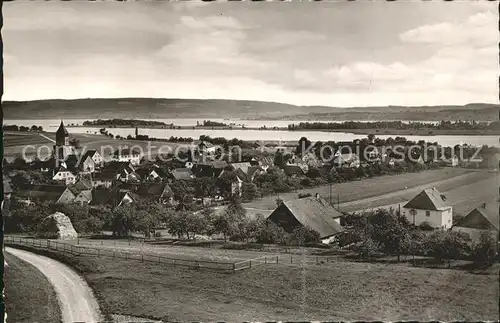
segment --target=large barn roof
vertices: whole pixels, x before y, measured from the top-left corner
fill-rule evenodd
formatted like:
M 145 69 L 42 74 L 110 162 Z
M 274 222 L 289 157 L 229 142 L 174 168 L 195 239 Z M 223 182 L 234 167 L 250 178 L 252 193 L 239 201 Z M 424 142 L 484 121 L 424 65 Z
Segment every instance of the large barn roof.
M 318 232 L 321 238 L 326 238 L 336 234 L 345 230 L 334 220 L 342 216 L 342 214 L 332 207 L 328 202 L 321 198 L 313 197 L 306 198 L 284 201 L 269 217 L 272 221 L 273 214 L 278 211 L 279 208 L 286 207 L 290 212 L 303 226 L 308 227 Z

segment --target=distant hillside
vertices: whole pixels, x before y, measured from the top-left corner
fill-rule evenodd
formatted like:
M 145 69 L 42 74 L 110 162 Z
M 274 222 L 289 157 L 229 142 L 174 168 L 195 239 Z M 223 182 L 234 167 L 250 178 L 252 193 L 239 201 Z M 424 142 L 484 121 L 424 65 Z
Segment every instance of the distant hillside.
M 3 113 L 5 119 L 38 119 L 71 118 L 85 119 L 130 118 L 238 118 L 257 119 L 300 119 L 309 120 L 313 119 L 360 120 L 469 120 L 498 120 L 498 112 L 500 105 L 475 103 L 462 106 L 431 106 L 409 107 L 399 106 L 342 108 L 322 106 L 301 106 L 272 102 L 235 100 L 179 99 L 134 98 L 121 98 L 117 99 L 92 99 L 58 100 L 16 101 L 3 101 Z

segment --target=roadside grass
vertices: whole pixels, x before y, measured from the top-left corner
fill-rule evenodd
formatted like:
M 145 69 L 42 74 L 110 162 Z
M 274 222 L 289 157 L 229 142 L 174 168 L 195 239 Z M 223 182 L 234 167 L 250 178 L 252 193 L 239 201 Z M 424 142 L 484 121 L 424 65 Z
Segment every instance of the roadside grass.
M 213 321 L 336 320 L 412 320 L 473 321 L 496 320 L 498 316 L 498 264 L 479 275 L 462 270 L 410 267 L 405 264 L 385 264 L 342 261 L 310 265 L 306 262 L 292 265 L 282 264 L 269 264 L 232 274 L 227 274 L 153 263 L 140 263 L 119 259 L 69 256 L 63 257 L 51 251 L 49 255 L 75 267 L 84 277 L 99 297 L 103 311 L 108 314 L 128 315 L 172 321 Z
M 61 322 L 62 318 L 58 300 L 55 290 L 48 280 L 40 271 L 30 264 L 25 262 L 14 256 L 6 253 L 6 260 L 9 266 L 5 268 L 4 284 L 5 282 L 5 303 L 7 315 L 7 322 L 24 323 L 30 323 L 34 322 L 43 323 L 50 323 Z
M 431 170 L 414 173 L 407 173 L 383 176 L 332 185 L 332 202 L 337 203 L 337 195 L 340 199 L 340 206 L 345 203 L 391 193 L 398 194 L 398 192 L 404 193 L 405 188 L 411 188 L 444 180 L 451 180 L 445 185 L 451 185 L 456 187 L 461 183 L 469 183 L 487 178 L 492 175 L 487 172 L 476 171 L 460 168 L 443 168 L 441 169 Z M 308 193 L 313 194 L 318 193 L 326 199 L 329 199 L 330 189 L 330 185 L 324 185 L 319 187 L 305 189 L 294 192 L 280 194 L 279 197 L 284 200 L 297 198 L 299 193 Z M 242 204 L 246 207 L 271 210 L 275 208 L 277 195 L 273 195 Z

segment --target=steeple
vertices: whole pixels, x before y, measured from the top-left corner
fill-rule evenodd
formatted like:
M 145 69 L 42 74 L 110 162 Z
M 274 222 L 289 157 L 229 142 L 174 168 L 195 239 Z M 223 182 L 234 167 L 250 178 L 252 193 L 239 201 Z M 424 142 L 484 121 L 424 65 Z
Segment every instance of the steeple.
M 62 146 L 69 145 L 69 135 L 67 129 L 66 129 L 62 120 L 61 118 L 61 122 L 59 127 L 56 133 L 56 146 Z

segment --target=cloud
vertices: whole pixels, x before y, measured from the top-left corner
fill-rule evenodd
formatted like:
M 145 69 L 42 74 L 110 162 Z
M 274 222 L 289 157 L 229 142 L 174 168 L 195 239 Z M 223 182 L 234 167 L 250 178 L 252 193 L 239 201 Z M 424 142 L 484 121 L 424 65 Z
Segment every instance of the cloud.
M 495 27 L 498 20 L 495 13 L 491 11 L 485 11 L 473 15 L 463 22 L 446 22 L 435 24 L 421 26 L 404 32 L 400 34 L 400 39 L 405 42 L 422 43 L 446 45 L 491 45 L 492 42 L 498 42 L 498 31 Z

